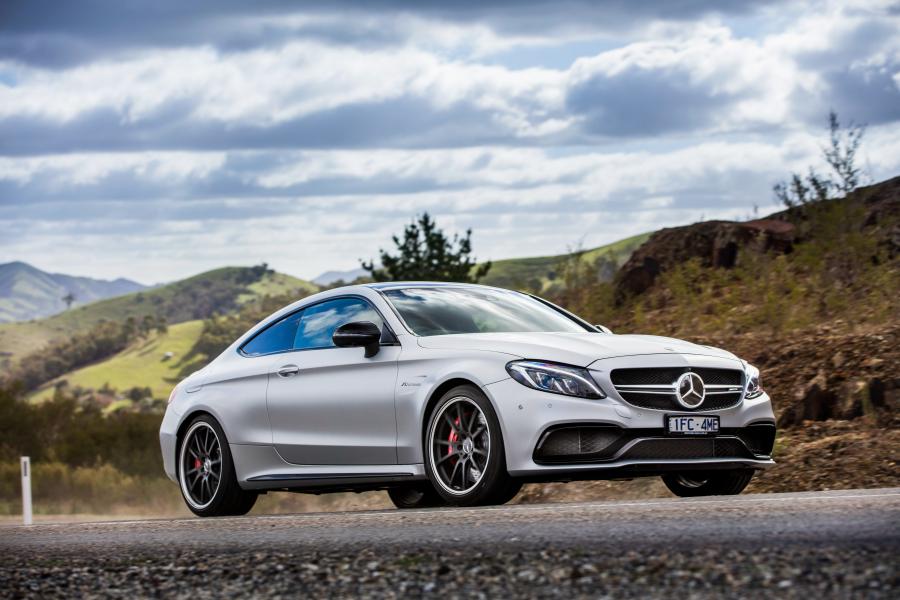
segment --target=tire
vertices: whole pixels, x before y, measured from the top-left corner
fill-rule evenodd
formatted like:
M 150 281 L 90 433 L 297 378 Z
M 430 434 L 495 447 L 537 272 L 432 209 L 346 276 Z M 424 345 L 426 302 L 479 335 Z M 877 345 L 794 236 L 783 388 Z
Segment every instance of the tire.
M 192 420 L 179 443 L 177 459 L 178 482 L 185 502 L 190 510 L 199 517 L 234 516 L 244 515 L 252 509 L 258 497 L 258 493 L 241 489 L 236 478 L 230 449 L 221 426 L 209 415 L 201 415 Z
M 514 485 L 506 470 L 504 447 L 499 422 L 491 404 L 479 388 L 471 385 L 462 385 L 454 388 L 445 393 L 437 403 L 429 416 L 424 443 L 425 465 L 426 473 L 434 489 L 447 504 L 459 506 L 472 506 L 492 504 L 508 500 Z
M 388 496 L 396 507 L 400 509 L 428 508 L 447 505 L 442 498 L 428 481 L 421 484 L 398 487 L 388 489 Z
M 499 490 L 497 494 L 492 498 L 490 504 L 501 505 L 508 503 L 516 497 L 521 490 L 523 484 L 515 479 L 511 479 L 508 484 L 505 490 Z
M 743 470 L 702 472 L 675 473 L 663 475 L 662 480 L 671 492 L 680 497 L 693 497 L 713 495 L 736 495 L 741 493 L 746 487 L 754 475 L 754 470 L 744 469 Z

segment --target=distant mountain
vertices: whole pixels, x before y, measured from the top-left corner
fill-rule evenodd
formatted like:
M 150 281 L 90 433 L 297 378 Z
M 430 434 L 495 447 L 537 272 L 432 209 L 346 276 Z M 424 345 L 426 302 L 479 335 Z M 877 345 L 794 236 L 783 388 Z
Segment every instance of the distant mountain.
M 146 286 L 130 280 L 121 278 L 111 281 L 51 273 L 46 272 L 24 262 L 13 262 L 0 265 L 0 323 L 29 320 L 46 317 L 66 310 L 67 305 L 63 298 L 70 294 L 74 298 L 72 306 L 77 306 L 100 300 L 143 290 Z
M 0 324 L 0 370 L 5 360 L 15 360 L 55 340 L 87 331 L 102 321 L 123 322 L 129 318 L 140 319 L 147 315 L 165 319 L 169 325 L 206 318 L 214 314 L 226 314 L 255 299 L 265 296 L 292 294 L 298 299 L 319 290 L 318 285 L 260 267 L 224 267 L 165 285 L 95 302 L 35 321 L 6 323 Z
M 324 272 L 312 280 L 313 283 L 322 286 L 328 286 L 338 281 L 344 281 L 345 283 L 349 283 L 360 277 L 365 276 L 369 273 L 361 268 L 360 268 L 343 271 L 335 270 Z

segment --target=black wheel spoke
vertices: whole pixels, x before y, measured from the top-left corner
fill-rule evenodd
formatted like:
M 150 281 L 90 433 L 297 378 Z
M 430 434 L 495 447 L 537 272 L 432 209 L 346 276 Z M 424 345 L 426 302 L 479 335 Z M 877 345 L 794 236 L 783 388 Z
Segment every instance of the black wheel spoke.
M 192 506 L 203 508 L 213 500 L 222 480 L 222 464 L 223 460 L 221 444 L 214 428 L 205 423 L 199 423 L 190 430 L 188 438 L 185 440 L 181 467 L 182 489 Z
M 452 432 L 457 434 L 458 436 L 459 432 L 451 417 L 447 414 L 445 413 L 444 417 Z
M 457 461 L 454 465 L 451 473 L 448 480 L 448 484 L 452 487 L 453 486 L 453 482 L 456 476 L 456 474 L 460 466 L 462 461 Z
M 456 453 L 451 453 L 446 455 L 439 459 L 436 463 L 436 465 L 440 465 L 452 458 L 457 457 Z
M 474 428 L 478 418 L 479 412 L 478 410 L 473 410 L 470 418 L 466 428 L 467 431 L 471 437 L 474 437 L 471 432 L 472 432 Z
M 444 405 L 440 413 L 435 418 L 430 440 L 431 464 L 440 485 L 452 493 L 467 493 L 480 483 L 488 463 L 490 452 L 490 436 L 483 412 L 476 402 L 464 396 L 460 396 L 452 399 Z

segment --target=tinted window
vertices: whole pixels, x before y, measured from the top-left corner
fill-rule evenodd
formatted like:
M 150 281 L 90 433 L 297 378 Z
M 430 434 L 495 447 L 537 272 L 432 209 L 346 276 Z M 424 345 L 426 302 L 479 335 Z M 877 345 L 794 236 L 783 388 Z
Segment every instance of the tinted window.
M 507 332 L 585 332 L 585 328 L 555 310 L 528 296 L 520 293 L 486 288 L 438 287 L 432 288 L 411 288 L 385 291 L 385 294 L 412 331 L 421 336 L 449 334 Z
M 262 331 L 254 337 L 241 348 L 244 353 L 251 356 L 256 356 L 286 351 L 292 348 L 298 327 L 298 323 L 301 317 L 301 313 L 294 313 Z
M 378 312 L 367 301 L 357 298 L 340 298 L 311 306 L 303 311 L 300 320 L 292 345 L 296 349 L 325 348 L 333 347 L 332 337 L 334 332 L 338 327 L 347 323 L 361 321 L 369 321 L 376 324 L 379 328 L 383 330 L 383 322 Z

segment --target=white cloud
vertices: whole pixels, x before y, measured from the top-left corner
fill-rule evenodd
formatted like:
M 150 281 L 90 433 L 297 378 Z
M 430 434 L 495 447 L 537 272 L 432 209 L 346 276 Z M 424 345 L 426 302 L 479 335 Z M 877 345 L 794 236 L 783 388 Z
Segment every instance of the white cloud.
M 477 23 L 417 15 L 355 14 L 352 23 L 332 14 L 260 16 L 241 22 L 251 43 L 216 44 L 200 38 L 195 43 L 133 48 L 53 69 L 8 59 L 0 68 L 0 260 L 25 259 L 54 270 L 159 281 L 226 264 L 248 264 L 265 260 L 282 270 L 310 278 L 327 269 L 355 267 L 357 258 L 368 258 L 416 213 L 428 209 L 449 230 L 473 227 L 478 257 L 495 258 L 563 252 L 582 238 L 587 246 L 701 218 L 734 218 L 772 207 L 771 184 L 819 160 L 823 128 L 815 129 L 841 81 L 900 84 L 900 36 L 885 34 L 900 24 L 880 2 L 828 3 L 820 8 L 796 4 L 764 10 L 746 24 L 715 16 L 691 23 L 654 20 L 616 32 L 581 23 L 550 29 L 496 27 L 494 20 Z M 890 116 L 890 88 L 876 101 L 864 94 L 853 107 L 880 115 L 868 132 L 862 154 L 875 180 L 900 171 L 900 120 Z M 354 121 L 337 111 L 360 105 L 386 106 Z M 337 114 L 318 128 L 291 129 L 301 118 L 313 121 Z M 578 59 L 543 60 L 543 53 Z M 259 134 L 248 142 L 247 127 Z
M 163 152 L 139 152 L 135 153 L 99 153 L 37 156 L 20 158 L 0 157 L 0 180 L 10 180 L 22 186 L 38 178 L 52 187 L 69 186 L 81 186 L 95 184 L 112 175 L 125 173 L 134 175 L 137 179 L 172 184 L 191 179 L 205 178 L 224 165 L 225 153 Z

